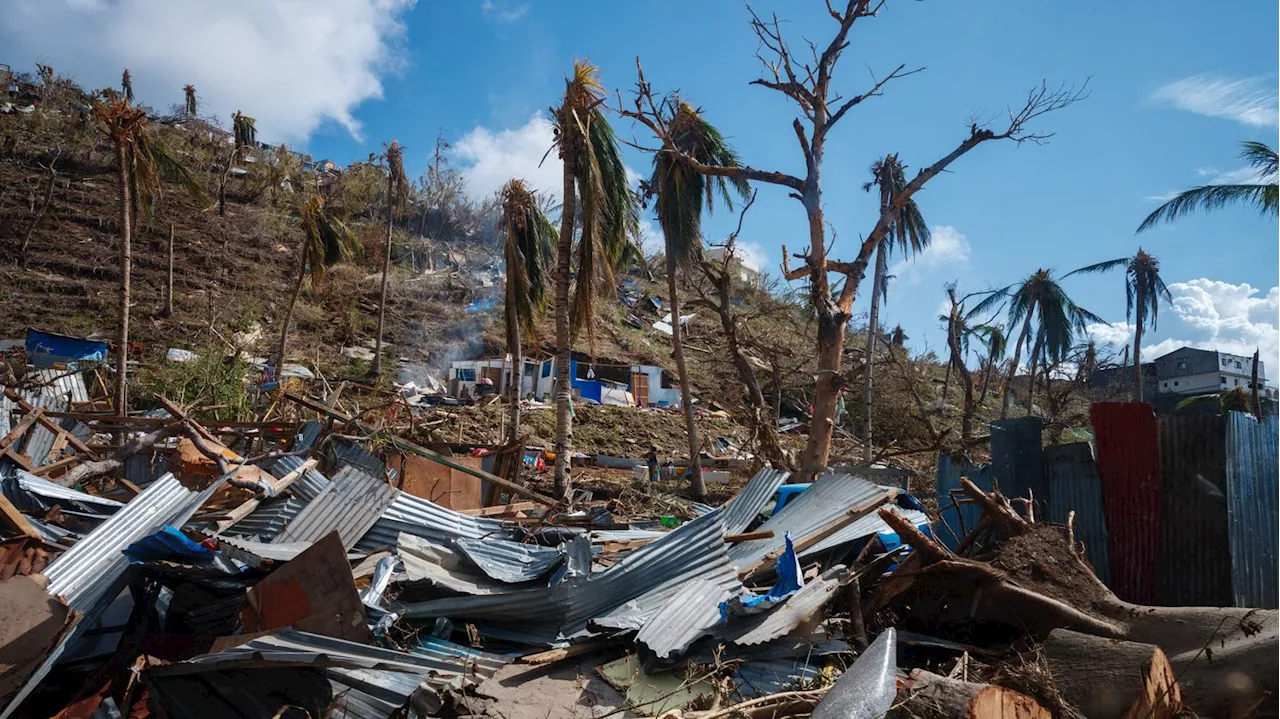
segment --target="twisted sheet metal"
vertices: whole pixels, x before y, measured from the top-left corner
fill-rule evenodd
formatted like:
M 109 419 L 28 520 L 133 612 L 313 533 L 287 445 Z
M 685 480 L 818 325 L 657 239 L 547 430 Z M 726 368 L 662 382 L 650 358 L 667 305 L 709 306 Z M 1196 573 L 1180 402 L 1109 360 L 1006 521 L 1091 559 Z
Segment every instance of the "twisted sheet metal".
M 563 561 L 565 555 L 559 548 L 534 545 L 493 538 L 477 539 L 460 538 L 454 541 L 457 549 L 489 577 L 508 583 L 518 583 L 532 581 L 545 575 Z
M 330 484 L 330 480 L 313 467 L 305 472 L 288 487 L 289 491 L 304 502 L 310 502 L 317 496 Z M 305 460 L 299 456 L 287 456 L 279 459 L 271 465 L 269 472 L 276 477 L 283 477 L 296 471 L 303 465 Z
M 306 505 L 304 500 L 294 497 L 265 500 L 251 513 L 226 529 L 221 534 L 225 536 L 255 538 L 260 542 L 269 543 L 276 539 L 288 524 L 293 521 Z
M 746 485 L 724 508 L 722 516 L 726 534 L 737 534 L 745 531 L 763 508 L 773 497 L 777 490 L 790 476 L 789 472 L 766 467 L 757 472 Z
M 855 507 L 873 507 L 886 501 L 890 493 L 897 493 L 896 489 L 882 487 L 868 480 L 846 474 L 831 474 L 821 477 L 808 489 L 784 506 L 782 510 L 758 527 L 757 531 L 773 531 L 773 538 L 737 542 L 728 551 L 730 562 L 740 570 L 745 570 L 764 560 L 769 553 L 782 547 L 785 535 L 789 533 L 796 542 L 829 526 Z M 854 539 L 857 532 L 866 532 L 860 536 L 884 530 L 868 528 L 886 526 L 869 511 L 866 522 L 854 530 L 855 522 L 814 545 L 799 552 L 800 557 L 808 556 Z
M 1097 444 L 1097 459 L 1109 537 L 1109 556 L 1112 575 L 1111 588 L 1121 599 L 1140 604 L 1152 604 L 1155 598 L 1162 531 L 1162 506 L 1157 425 L 1152 406 L 1144 403 L 1094 403 L 1090 414 Z
M 703 578 L 694 578 L 682 586 L 640 629 L 635 638 L 637 642 L 646 646 L 661 660 L 685 652 L 693 642 L 710 631 L 719 624 L 723 588 Z
M 730 639 L 735 645 L 744 646 L 763 644 L 787 635 L 816 615 L 832 598 L 848 575 L 847 569 L 842 565 L 836 565 L 802 587 L 782 603 L 763 615 L 740 622 L 732 622 L 718 635 Z
M 345 549 L 349 549 L 364 536 L 400 492 L 381 479 L 370 476 L 354 466 L 348 466 L 340 470 L 328 487 L 307 504 L 272 542 L 277 543 L 315 542 L 336 529 Z
M 407 493 L 399 493 L 358 544 L 359 548 L 367 550 L 396 545 L 399 533 L 406 533 L 446 545 L 452 540 L 459 537 L 477 539 L 490 537 L 513 540 L 518 537 L 512 528 L 497 520 L 461 514 Z
M 62 486 L 13 466 L 12 477 L 3 477 L 4 494 L 21 510 L 49 509 L 56 504 L 71 509 L 68 503 L 83 510 L 103 515 L 108 515 L 125 506 L 122 502 L 89 494 Z
M 386 467 L 383 461 L 363 448 L 361 444 L 348 440 L 331 437 L 327 450 L 327 454 L 334 466 L 340 468 L 354 467 L 376 478 L 383 478 L 386 474 Z
M 1232 563 L 1232 592 L 1235 606 L 1277 609 L 1278 564 L 1280 557 L 1277 544 L 1280 531 L 1280 455 L 1278 451 L 1278 421 L 1274 414 L 1259 421 L 1244 413 L 1231 412 L 1227 421 L 1227 477 L 1228 529 Z
M 1087 442 L 1046 447 L 1044 451 L 1049 487 L 1049 521 L 1065 526 L 1070 512 L 1075 511 L 1074 532 L 1076 540 L 1084 544 L 1087 558 L 1099 579 L 1105 584 L 1109 584 L 1111 579 L 1107 525 L 1103 506 L 1101 484 L 1091 446 Z

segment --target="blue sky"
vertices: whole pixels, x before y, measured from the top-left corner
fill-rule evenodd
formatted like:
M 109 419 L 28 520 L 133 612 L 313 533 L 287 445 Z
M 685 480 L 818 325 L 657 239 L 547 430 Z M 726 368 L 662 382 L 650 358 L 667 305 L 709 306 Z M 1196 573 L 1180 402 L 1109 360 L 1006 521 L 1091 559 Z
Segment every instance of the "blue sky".
M 1056 133 L 1046 146 L 988 143 L 961 159 L 916 197 L 935 234 L 935 248 L 913 263 L 896 267 L 885 321 L 903 324 L 916 347 L 939 347 L 943 337 L 935 318 L 948 279 L 967 291 L 1008 284 L 1042 266 L 1063 270 L 1135 252 L 1139 242 L 1158 257 L 1177 298 L 1148 342 L 1154 352 L 1185 343 L 1243 352 L 1261 346 L 1274 376 L 1280 368 L 1277 223 L 1240 208 L 1185 220 L 1135 238 L 1135 226 L 1172 190 L 1240 177 L 1239 140 L 1277 141 L 1277 5 L 1273 3 L 1121 3 L 897 2 L 855 26 L 834 84 L 846 93 L 858 92 L 901 63 L 926 71 L 895 82 L 849 114 L 830 135 L 825 167 L 826 218 L 837 234 L 832 256 L 851 259 L 859 237 L 875 223 L 875 198 L 860 190 L 873 159 L 895 150 L 911 169 L 931 163 L 963 138 L 972 119 L 996 118 L 1040 81 L 1090 84 L 1089 99 L 1038 121 L 1035 130 Z M 475 193 L 489 192 L 513 174 L 553 191 L 559 185 L 554 156 L 538 168 L 549 141 L 544 118 L 576 56 L 600 65 L 605 83 L 629 99 L 638 55 L 656 89 L 677 89 L 706 112 L 752 166 L 801 174 L 801 157 L 789 126 L 797 108 L 775 92 L 747 84 L 760 73 L 745 8 L 736 2 L 571 3 L 567 2 L 348 0 L 176 3 L 159 11 L 140 0 L 18 0 L 0 19 L 0 60 L 21 69 L 40 59 L 92 86 L 118 83 L 119 68 L 129 65 L 143 101 L 160 108 L 180 100 L 181 84 L 193 82 L 209 108 L 223 117 L 238 108 L 259 118 L 265 140 L 284 140 L 342 164 L 365 157 L 393 137 L 406 146 L 409 173 L 422 172 L 439 132 L 454 144 L 453 162 L 468 173 Z M 804 212 L 782 189 L 763 185 L 740 239 L 776 274 L 782 246 L 807 243 Z M 1069 279 L 1068 289 L 1080 304 L 1116 323 L 1094 330 L 1100 340 L 1124 341 L 1123 279 L 1117 275 Z M 834 23 L 817 2 L 757 4 L 759 12 L 777 12 L 794 47 L 829 39 Z M 708 239 L 721 240 L 736 219 L 726 212 L 707 222 Z M 650 159 L 628 149 L 628 165 L 645 173 Z M 619 133 L 645 142 L 643 132 L 618 119 Z

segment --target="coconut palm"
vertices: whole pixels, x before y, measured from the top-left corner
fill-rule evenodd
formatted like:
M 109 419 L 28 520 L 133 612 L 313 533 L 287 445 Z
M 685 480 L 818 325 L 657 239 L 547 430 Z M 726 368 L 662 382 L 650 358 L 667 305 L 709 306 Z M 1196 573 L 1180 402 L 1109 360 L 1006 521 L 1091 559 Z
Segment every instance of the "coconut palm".
M 1072 346 L 1076 332 L 1082 332 L 1088 322 L 1106 323 L 1100 317 L 1076 305 L 1060 286 L 1050 270 L 1040 268 L 1021 282 L 993 291 L 970 312 L 974 315 L 980 315 L 1002 306 L 1008 301 L 1007 318 L 1010 326 L 1021 326 L 1015 345 L 1014 354 L 1006 378 L 1002 403 L 1001 418 L 1006 417 L 1012 397 L 1012 382 L 1018 368 L 1024 346 L 1034 338 L 1035 344 L 1030 354 L 1030 383 L 1028 391 L 1028 407 L 1032 399 L 1037 361 L 1041 359 L 1060 361 L 1064 359 Z
M 522 341 L 531 336 L 535 319 L 547 306 L 550 262 L 556 239 L 556 229 L 540 208 L 537 196 L 519 179 L 511 179 L 501 191 L 502 213 L 502 227 L 505 234 L 504 252 L 506 267 L 505 308 L 508 351 L 512 359 L 510 423 L 508 442 L 514 444 L 520 440 L 520 399 L 523 374 Z
M 102 99 L 94 103 L 91 114 L 112 144 L 115 152 L 117 189 L 120 202 L 118 219 L 120 276 L 119 322 L 117 336 L 117 371 L 114 395 L 116 411 L 122 414 L 127 412 L 127 349 L 129 340 L 132 255 L 132 233 L 139 209 L 150 218 L 162 195 L 162 176 L 175 180 L 196 198 L 204 198 L 203 189 L 191 172 L 151 134 L 144 111 L 131 105 L 127 97 L 120 97 L 109 89 Z
M 314 195 L 302 202 L 298 210 L 303 241 L 299 249 L 297 278 L 291 298 L 282 322 L 281 335 L 275 359 L 275 372 L 278 380 L 284 364 L 285 353 L 292 317 L 305 280 L 310 273 L 313 292 L 318 288 L 326 273 L 326 268 L 346 259 L 358 259 L 362 254 L 362 248 L 353 231 L 338 218 L 328 213 L 323 196 Z
M 370 369 L 370 375 L 376 378 L 381 372 L 382 350 L 384 331 L 388 282 L 391 260 L 394 223 L 397 215 L 408 203 L 410 186 L 403 165 L 403 149 L 394 139 L 387 148 L 384 155 L 387 166 L 387 194 L 388 198 L 386 239 L 382 266 L 376 342 L 373 360 Z
M 895 347 L 901 348 L 905 346 L 905 341 L 909 339 L 901 325 L 897 324 L 890 333 L 890 343 Z
M 1256 174 L 1255 182 L 1240 184 L 1199 186 L 1180 193 L 1147 216 L 1136 231 L 1140 233 L 1153 227 L 1161 222 L 1168 222 L 1196 211 L 1217 210 L 1227 205 L 1238 204 L 1253 205 L 1263 217 L 1276 217 L 1280 210 L 1280 188 L 1278 184 L 1280 166 L 1275 149 L 1261 142 L 1246 141 L 1242 143 L 1241 158 L 1247 161 Z
M 613 273 L 627 246 L 628 237 L 638 234 L 638 200 L 628 181 L 615 134 L 601 110 L 607 94 L 598 77 L 598 69 L 587 61 L 575 61 L 572 77 L 568 77 L 561 104 L 551 110 L 556 149 L 564 167 L 561 220 L 557 245 L 555 305 L 557 364 L 555 463 L 555 489 L 567 499 L 569 494 L 568 461 L 570 421 L 570 355 L 573 339 L 581 329 L 586 329 L 593 347 L 595 338 L 595 302 L 598 295 L 613 288 Z M 575 219 L 581 220 L 575 288 L 570 301 L 570 279 Z
M 1126 303 L 1126 319 L 1134 319 L 1135 331 L 1133 346 L 1134 370 L 1134 401 L 1143 402 L 1143 388 L 1141 362 L 1141 343 L 1147 317 L 1151 319 L 1151 329 L 1156 329 L 1160 299 L 1172 303 L 1171 294 L 1159 274 L 1159 262 L 1155 257 L 1147 253 L 1140 247 L 1134 256 L 1119 258 L 1084 267 L 1067 274 L 1064 278 L 1079 273 L 1101 273 L 1123 266 L 1125 273 Z
M 728 207 L 732 207 L 731 189 L 745 200 L 751 190 L 746 180 L 702 175 L 672 152 L 655 153 L 647 191 L 656 195 L 656 212 L 664 235 L 666 267 L 672 330 L 673 355 L 677 366 L 689 445 L 691 478 L 694 494 L 700 499 L 705 498 L 706 491 L 699 459 L 700 452 L 687 368 L 683 348 L 677 276 L 680 271 L 688 272 L 702 257 L 701 217 L 704 203 L 709 214 L 713 209 L 717 193 Z M 668 122 L 670 141 L 683 153 L 703 164 L 736 167 L 741 163 L 719 131 L 704 119 L 699 110 L 677 100 Z
M 233 140 L 233 146 L 224 164 L 219 183 L 218 203 L 220 216 L 225 216 L 225 193 L 230 171 L 236 159 L 244 154 L 246 149 L 254 147 L 256 143 L 256 122 L 254 118 L 244 115 L 239 110 L 232 116 Z
M 196 91 L 193 85 L 188 84 L 183 87 L 184 95 L 184 114 L 189 117 L 194 118 L 197 116 L 197 102 Z
M 976 327 L 974 331 L 980 338 L 987 349 L 986 366 L 984 373 L 983 387 L 977 403 L 980 407 L 984 403 L 989 391 L 991 381 L 995 368 L 1004 357 L 1007 349 L 1007 339 L 1004 333 L 1004 326 L 984 324 Z
M 134 96 L 130 72 L 127 68 L 123 70 L 121 82 L 122 92 L 124 98 L 127 102 L 132 103 L 134 99 Z
M 914 200 L 908 199 L 896 215 L 890 228 L 876 250 L 876 268 L 872 287 L 868 334 L 865 356 L 864 391 L 865 416 L 864 435 L 864 461 L 870 464 L 872 457 L 872 401 L 874 354 L 875 346 L 879 338 L 879 311 L 881 301 L 887 301 L 888 256 L 896 246 L 903 254 L 916 255 L 929 244 L 931 237 L 927 224 Z M 906 189 L 905 169 L 895 152 L 874 163 L 871 169 L 873 179 L 862 186 L 865 192 L 875 187 L 879 188 L 881 209 L 896 203 Z

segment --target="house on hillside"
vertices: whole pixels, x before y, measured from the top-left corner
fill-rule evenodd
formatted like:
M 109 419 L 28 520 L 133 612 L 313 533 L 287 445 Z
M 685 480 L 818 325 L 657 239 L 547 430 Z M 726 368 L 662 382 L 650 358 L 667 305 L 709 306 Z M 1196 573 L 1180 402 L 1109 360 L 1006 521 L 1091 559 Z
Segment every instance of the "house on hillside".
M 1159 411 L 1170 411 L 1180 402 L 1188 397 L 1229 391 L 1238 388 L 1250 393 L 1253 389 L 1253 362 L 1251 357 L 1189 347 L 1182 347 L 1143 364 L 1144 398 L 1154 403 Z M 1090 379 L 1091 386 L 1131 392 L 1133 385 L 1133 367 L 1131 365 L 1095 371 Z M 1273 407 L 1278 397 L 1277 390 L 1266 383 L 1265 363 L 1259 361 L 1258 366 L 1259 399 Z
M 575 352 L 570 360 L 570 383 L 575 397 L 601 404 L 630 406 L 679 407 L 681 401 L 679 384 L 674 375 L 660 367 L 649 365 L 620 363 L 599 359 L 593 363 L 588 355 Z M 457 397 L 473 396 L 477 380 L 488 377 L 499 394 L 505 393 L 513 380 L 513 363 L 509 356 L 451 362 L 448 384 L 450 395 Z M 521 396 L 550 401 L 554 399 L 556 376 L 556 357 L 525 358 L 521 379 Z
M 758 286 L 761 281 L 761 273 L 759 268 L 740 254 L 735 253 L 730 264 L 730 269 L 734 271 L 737 280 L 749 285 Z M 721 246 L 704 249 L 704 259 L 713 264 L 723 264 L 725 256 L 726 248 Z

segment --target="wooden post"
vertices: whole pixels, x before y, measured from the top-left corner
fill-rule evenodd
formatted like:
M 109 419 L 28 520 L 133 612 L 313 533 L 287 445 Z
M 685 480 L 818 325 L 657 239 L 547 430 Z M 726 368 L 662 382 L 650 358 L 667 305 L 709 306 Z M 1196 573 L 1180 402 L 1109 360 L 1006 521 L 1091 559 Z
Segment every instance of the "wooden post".
M 174 281 L 174 244 L 175 234 L 174 223 L 170 222 L 170 232 L 168 244 L 168 267 L 164 313 L 166 317 L 173 315 Z

